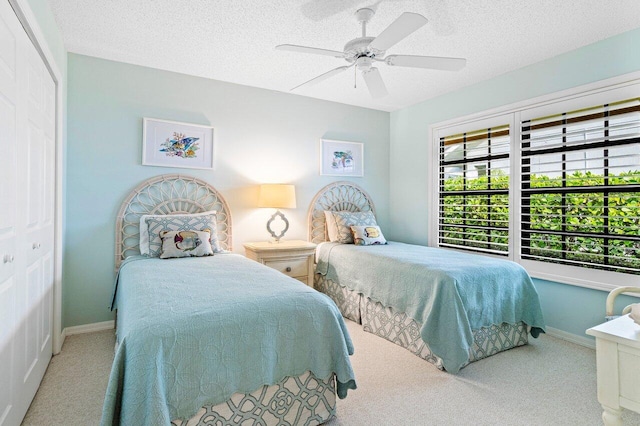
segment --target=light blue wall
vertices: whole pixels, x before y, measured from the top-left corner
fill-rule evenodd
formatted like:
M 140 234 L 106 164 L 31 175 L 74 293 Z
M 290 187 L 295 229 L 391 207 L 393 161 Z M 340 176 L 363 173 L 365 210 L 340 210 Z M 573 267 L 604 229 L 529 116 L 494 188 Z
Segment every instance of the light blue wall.
M 388 226 L 389 186 L 389 113 L 194 77 L 73 54 L 69 54 L 67 189 L 67 213 L 64 292 L 65 309 L 63 322 L 65 327 L 108 320 L 114 317 L 107 309 L 112 292 L 115 218 L 121 203 L 131 190 L 145 179 L 164 173 L 182 173 L 196 176 L 214 185 L 228 201 L 233 217 L 234 251 L 243 253 L 242 242 L 266 240 L 269 236 L 263 227 L 273 211 L 257 208 L 257 184 L 268 182 L 295 183 L 298 209 L 284 211 L 291 224 L 287 239 L 306 239 L 306 215 L 309 203 L 318 189 L 340 178 L 319 175 L 319 138 L 364 142 L 365 178 L 350 178 L 365 188 L 377 202 L 379 219 L 383 227 Z M 210 125 L 214 127 L 215 170 L 196 170 L 142 166 L 142 117 L 148 117 Z
M 393 207 L 390 211 L 390 237 L 397 240 L 427 245 L 428 235 L 426 213 L 430 208 L 427 198 L 427 178 L 431 161 L 429 157 L 428 127 L 432 124 L 547 94 L 608 78 L 640 70 L 640 29 L 631 31 L 500 76 L 446 95 L 391 113 L 391 129 L 390 200 Z M 549 326 L 583 337 L 585 329 L 603 321 L 606 293 L 547 281 L 535 280 L 540 294 L 546 321 Z M 633 298 L 621 298 L 618 304 L 638 302 Z
M 77 55 L 69 54 L 69 109 L 67 219 L 66 229 L 63 327 L 112 319 L 112 314 L 105 308 L 111 293 L 113 270 L 114 220 L 119 204 L 128 192 L 142 180 L 163 173 L 185 172 L 205 179 L 221 190 L 231 205 L 234 216 L 234 246 L 241 253 L 243 241 L 265 239 L 265 212 L 254 208 L 257 184 L 261 182 L 289 181 L 297 184 L 298 209 L 287 213 L 292 225 L 288 237 L 306 239 L 306 208 L 318 188 L 336 179 L 318 176 L 318 139 L 322 137 L 365 142 L 366 177 L 352 179 L 366 188 L 377 202 L 381 224 L 393 239 L 422 244 L 427 242 L 427 225 L 424 212 L 428 210 L 426 180 L 428 171 L 427 132 L 430 124 L 630 72 L 640 70 L 640 29 L 624 34 L 391 114 L 258 89 L 202 79 Z M 140 160 L 143 116 L 213 125 L 215 129 L 216 168 L 212 171 L 196 171 L 142 166 Z M 602 321 L 606 293 L 536 279 L 548 325 L 582 337 L 586 328 Z M 47 7 L 45 0 L 28 0 L 39 7 Z M 631 298 L 621 298 L 619 305 L 638 301 Z

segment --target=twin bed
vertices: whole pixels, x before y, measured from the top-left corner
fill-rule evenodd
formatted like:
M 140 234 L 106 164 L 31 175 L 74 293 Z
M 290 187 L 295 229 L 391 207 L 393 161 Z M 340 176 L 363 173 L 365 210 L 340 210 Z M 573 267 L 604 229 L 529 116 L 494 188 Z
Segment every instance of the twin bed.
M 311 203 L 308 215 L 309 240 L 318 244 L 315 288 L 333 299 L 345 317 L 361 324 L 365 330 L 398 344 L 441 369 L 454 373 L 469 363 L 511 348 L 527 344 L 529 333 L 536 338 L 545 327 L 537 293 L 531 279 L 522 267 L 513 262 L 449 250 L 392 242 L 387 244 L 362 246 L 329 242 L 325 212 L 375 212 L 374 203 L 365 191 L 351 182 L 336 182 L 321 189 Z
M 362 324 L 365 330 L 395 342 L 444 370 L 455 372 L 470 362 L 527 343 L 529 331 L 534 335 L 544 328 L 537 295 L 526 272 L 511 262 L 392 242 L 387 245 L 359 246 L 327 242 L 325 211 L 374 212 L 374 206 L 366 192 L 350 182 L 337 182 L 320 190 L 309 209 L 309 238 L 318 245 L 315 285 L 321 293 L 274 270 L 230 252 L 232 227 L 229 209 L 221 195 L 207 183 L 188 176 L 164 175 L 141 184 L 125 199 L 117 219 L 116 256 L 117 277 L 113 303 L 118 309 L 116 354 L 105 399 L 102 424 L 160 424 L 189 425 L 212 424 L 249 424 L 308 425 L 324 423 L 335 414 L 336 393 L 341 399 L 357 385 L 348 357 L 354 350 L 342 316 Z M 140 219 L 146 215 L 189 215 L 215 211 L 214 231 L 220 253 L 213 256 L 163 259 L 140 255 Z
M 330 299 L 296 280 L 237 254 L 231 254 L 231 217 L 227 204 L 216 189 L 200 180 L 188 176 L 167 175 L 145 182 L 133 191 L 123 204 L 117 220 L 116 266 L 119 270 L 113 304 L 117 309 L 117 347 L 104 404 L 102 425 L 151 425 L 250 424 L 311 425 L 323 423 L 334 415 L 336 395 L 345 397 L 348 389 L 355 389 L 355 379 L 349 360 L 353 347 L 341 314 Z M 172 215 L 159 223 L 172 224 L 178 217 L 213 211 L 216 217 L 215 232 L 219 249 L 226 251 L 212 256 L 163 259 L 140 256 L 140 219 L 145 215 Z

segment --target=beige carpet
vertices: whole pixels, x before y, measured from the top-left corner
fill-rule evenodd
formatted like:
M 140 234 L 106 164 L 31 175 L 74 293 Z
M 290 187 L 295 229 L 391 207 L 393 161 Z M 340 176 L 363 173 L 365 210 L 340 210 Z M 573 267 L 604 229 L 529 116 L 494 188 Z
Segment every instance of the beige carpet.
M 338 401 L 338 417 L 327 424 L 331 426 L 373 425 L 602 425 L 600 407 L 596 400 L 595 351 L 548 336 L 532 340 L 530 345 L 505 352 L 469 365 L 456 376 L 442 372 L 405 350 L 372 334 L 366 333 L 355 323 L 347 321 L 357 351 L 352 360 L 359 389 L 349 392 L 347 399 Z M 61 355 L 53 357 L 41 387 L 24 420 L 23 425 L 95 425 L 99 423 L 103 399 L 113 354 L 114 336 L 112 331 L 67 337 Z M 625 425 L 640 425 L 640 415 L 625 411 L 623 418 Z

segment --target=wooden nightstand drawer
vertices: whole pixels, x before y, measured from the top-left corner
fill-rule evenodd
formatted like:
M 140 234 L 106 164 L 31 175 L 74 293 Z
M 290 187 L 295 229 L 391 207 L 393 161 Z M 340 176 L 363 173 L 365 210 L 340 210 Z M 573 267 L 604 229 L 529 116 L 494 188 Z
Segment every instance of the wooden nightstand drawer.
M 247 257 L 254 260 L 313 287 L 313 279 L 314 257 L 316 245 L 305 241 L 295 240 L 291 241 L 287 240 L 279 243 L 257 242 L 244 243 L 245 251 Z
M 299 259 L 286 260 L 272 261 L 265 261 L 264 264 L 283 273 L 292 277 L 298 277 L 307 276 L 308 272 L 308 263 L 307 258 L 303 258 Z

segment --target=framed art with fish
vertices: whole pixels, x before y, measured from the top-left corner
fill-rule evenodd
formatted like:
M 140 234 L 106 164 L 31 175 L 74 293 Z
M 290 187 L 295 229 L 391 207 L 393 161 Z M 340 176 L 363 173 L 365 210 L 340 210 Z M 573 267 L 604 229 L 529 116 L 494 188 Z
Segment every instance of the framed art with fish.
M 321 140 L 320 174 L 331 176 L 352 176 L 361 177 L 364 175 L 363 150 L 363 143 L 324 139 Z
M 143 153 L 142 164 L 150 166 L 171 167 L 203 169 L 213 169 L 214 162 L 213 147 L 213 127 L 209 126 L 149 118 L 145 117 L 143 121 Z

